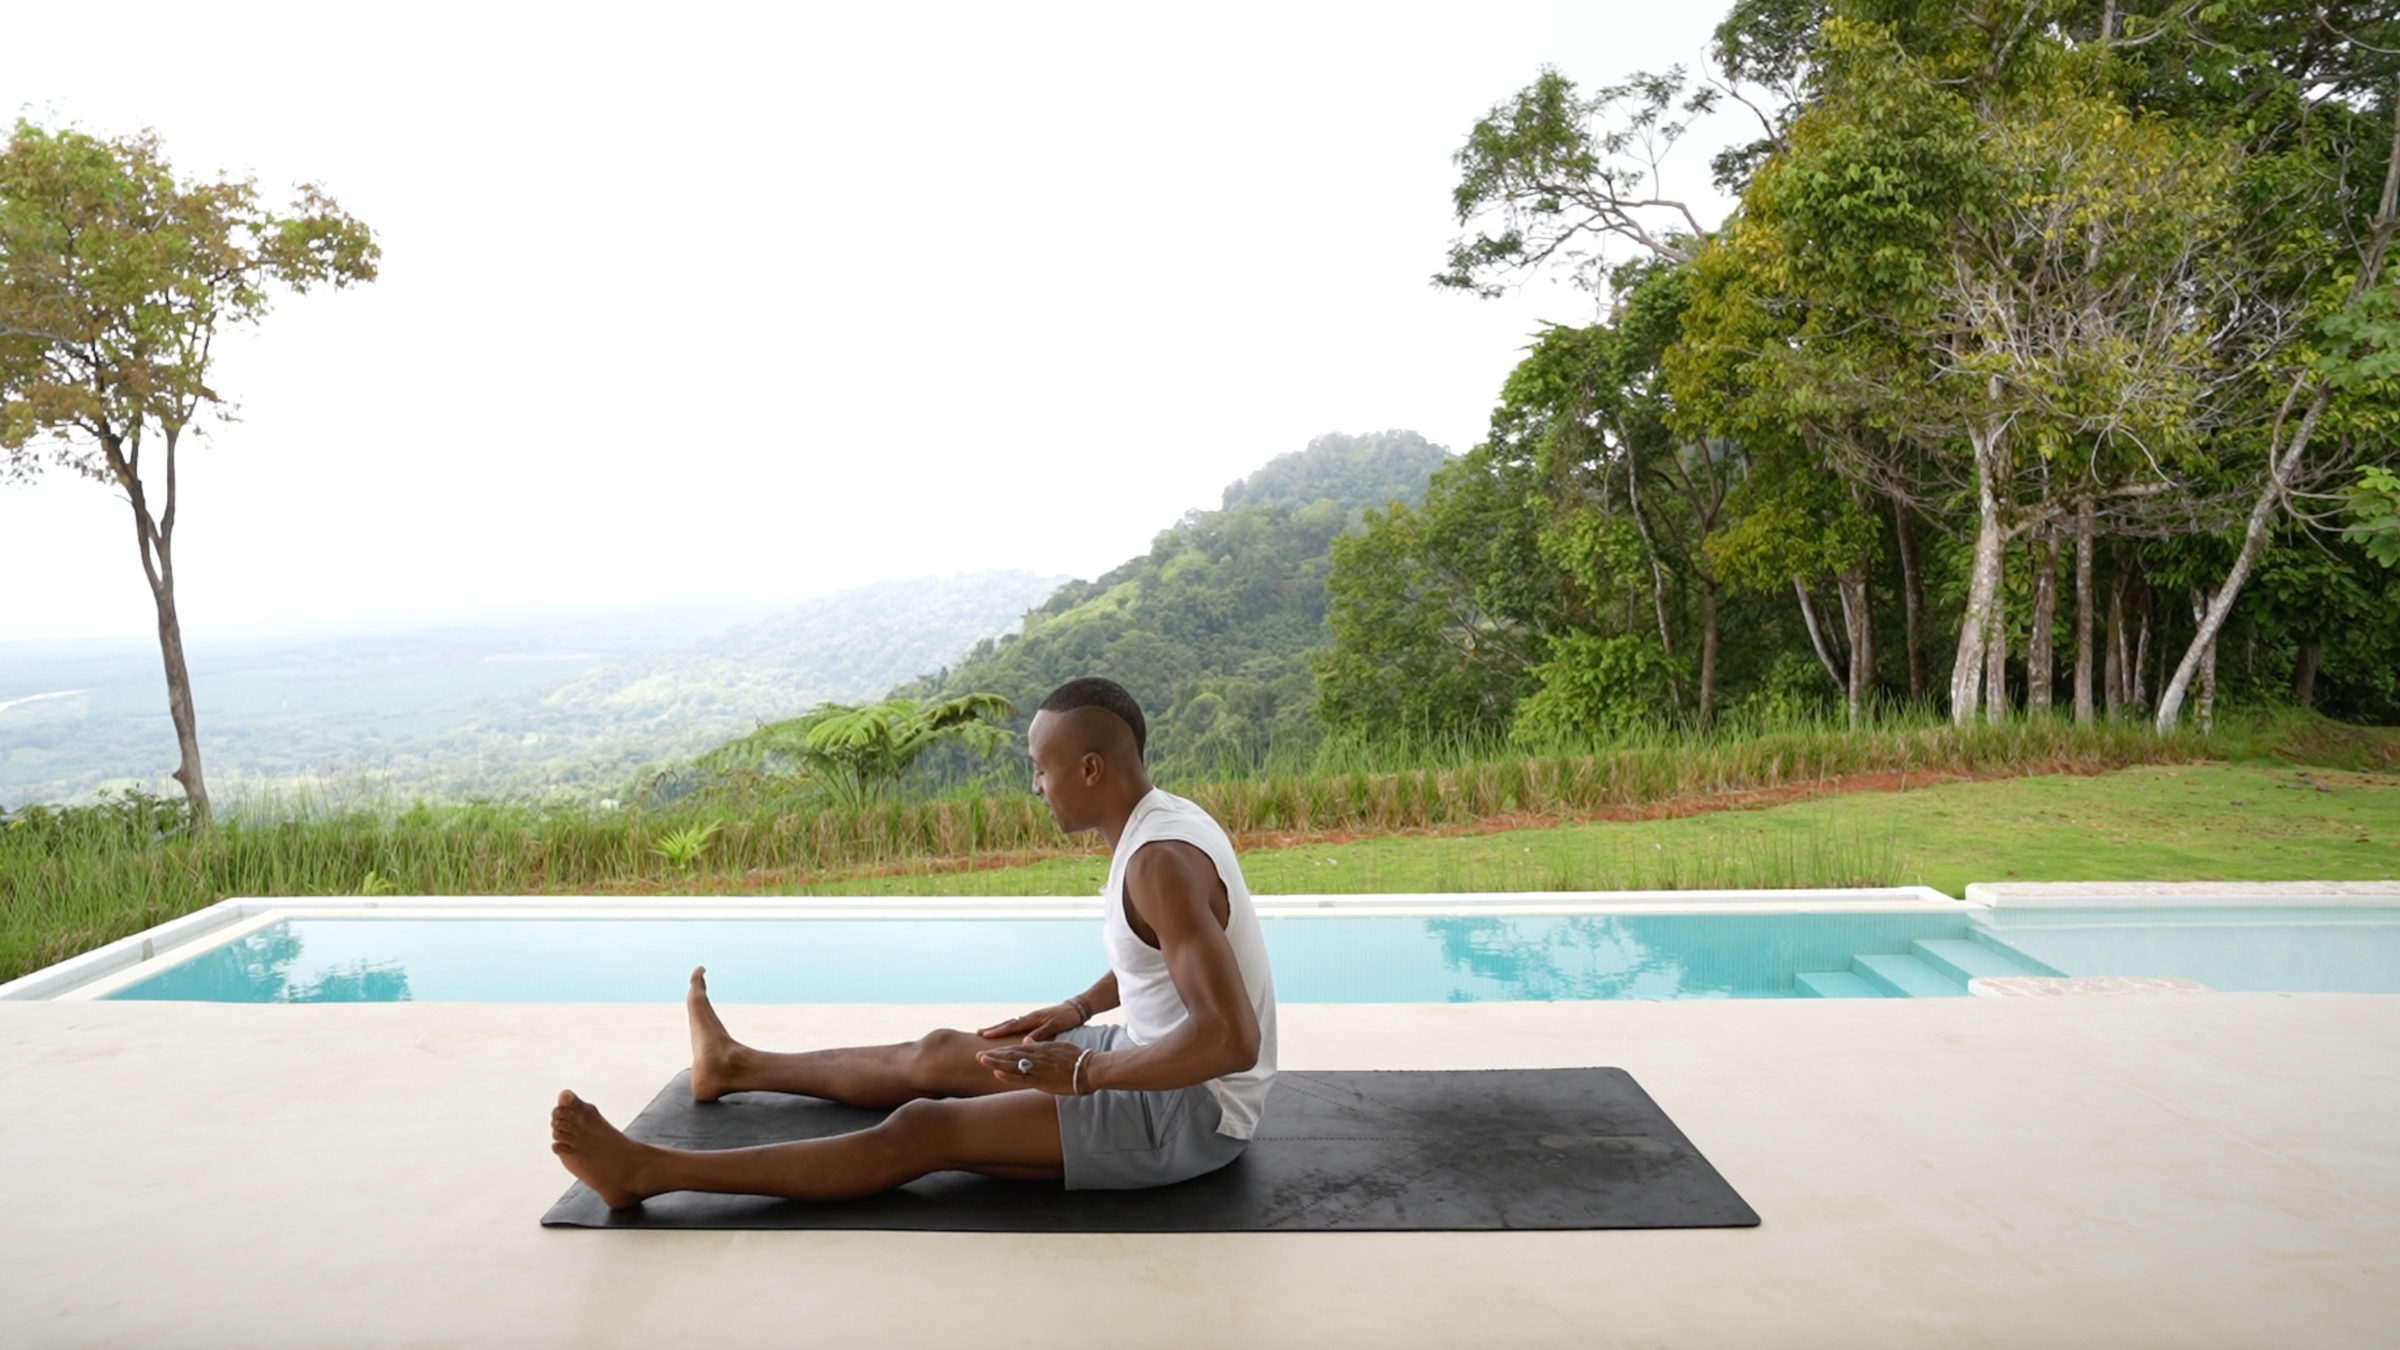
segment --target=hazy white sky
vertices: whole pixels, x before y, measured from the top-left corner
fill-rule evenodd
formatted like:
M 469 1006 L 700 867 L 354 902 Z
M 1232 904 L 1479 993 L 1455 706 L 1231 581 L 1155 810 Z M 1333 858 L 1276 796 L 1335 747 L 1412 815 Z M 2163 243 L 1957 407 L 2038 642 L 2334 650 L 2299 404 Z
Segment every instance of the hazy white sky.
M 1586 83 L 1701 57 L 1719 8 L 1625 3 L 1325 6 L 242 6 L 110 5 L 103 37 L 77 6 L 19 7 L 0 52 L 0 111 L 110 134 L 155 127 L 180 169 L 255 174 L 271 197 L 315 178 L 381 234 L 383 277 L 365 290 L 297 298 L 224 344 L 219 383 L 242 409 L 187 456 L 179 565 L 187 627 L 543 604 L 807 595 L 888 576 L 1000 566 L 1090 575 L 1145 547 L 1153 532 L 1256 466 L 1322 432 L 1409 427 L 1461 451 L 1478 439 L 1499 382 L 1540 320 L 1586 321 L 1591 300 L 1556 285 L 1485 303 L 1427 285 L 1449 237 L 1450 156 L 1475 118 L 1552 62 Z M 0 637 L 145 631 L 152 622 L 124 505 L 99 485 L 60 478 L 0 494 Z M 1707 148 L 1694 141 L 1669 192 L 1705 198 Z

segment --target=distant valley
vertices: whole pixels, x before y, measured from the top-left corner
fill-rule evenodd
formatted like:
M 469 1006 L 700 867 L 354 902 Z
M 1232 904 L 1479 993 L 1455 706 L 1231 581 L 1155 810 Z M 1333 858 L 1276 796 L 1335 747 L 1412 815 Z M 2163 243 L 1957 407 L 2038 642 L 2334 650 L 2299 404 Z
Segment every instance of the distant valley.
M 1015 703 L 1018 729 L 1051 686 L 1076 674 L 1107 674 L 1136 690 L 1151 717 L 1151 763 L 1169 778 L 1255 762 L 1273 745 L 1304 752 L 1319 740 L 1311 657 L 1324 641 L 1330 546 L 1374 509 L 1419 501 L 1450 455 L 1411 431 L 1322 435 L 1226 488 L 1218 507 L 1193 509 L 1159 532 L 1148 551 L 1089 581 L 1006 570 L 889 580 L 795 603 L 559 610 L 419 624 L 191 634 L 187 641 L 207 773 L 220 803 L 272 797 L 278 806 L 378 801 L 563 798 L 606 801 L 762 722 L 789 718 L 820 702 L 998 693 Z M 0 806 L 84 801 L 114 787 L 173 793 L 174 749 L 157 649 L 149 637 L 0 643 Z M 923 787 L 972 779 L 990 766 L 948 746 L 918 766 Z
M 980 641 L 1012 630 L 1064 580 L 1017 570 L 891 580 L 794 603 L 603 608 L 473 616 L 449 622 L 192 633 L 187 639 L 207 765 L 218 795 L 324 798 L 591 795 L 619 789 L 646 768 L 690 755 L 762 720 L 788 716 L 820 701 L 870 699 L 956 660 Z M 77 801 L 113 786 L 172 792 L 173 744 L 155 640 L 126 638 L 0 642 L 0 804 Z

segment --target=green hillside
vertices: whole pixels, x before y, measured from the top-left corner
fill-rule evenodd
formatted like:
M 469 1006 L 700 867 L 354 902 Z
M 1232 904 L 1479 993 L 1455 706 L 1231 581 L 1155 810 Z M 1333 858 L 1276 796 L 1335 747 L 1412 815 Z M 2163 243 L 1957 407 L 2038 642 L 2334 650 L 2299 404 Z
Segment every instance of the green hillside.
M 1421 499 L 1428 479 L 1449 454 L 1412 431 L 1363 435 L 1325 434 L 1226 489 L 1219 510 L 1196 510 L 1158 535 L 1150 550 L 1093 581 L 1070 582 L 1027 616 L 1021 632 L 978 644 L 954 667 L 896 691 L 914 697 L 950 697 L 974 691 L 998 692 L 1017 704 L 1020 722 L 1051 688 L 1074 675 L 1099 674 L 1123 682 L 1151 715 L 1152 761 L 1168 774 L 1254 763 L 1271 742 L 1280 750 L 1304 749 L 1318 738 L 1308 653 L 1323 641 L 1330 544 L 1371 508 Z M 946 762 L 932 772 L 959 771 L 960 764 Z

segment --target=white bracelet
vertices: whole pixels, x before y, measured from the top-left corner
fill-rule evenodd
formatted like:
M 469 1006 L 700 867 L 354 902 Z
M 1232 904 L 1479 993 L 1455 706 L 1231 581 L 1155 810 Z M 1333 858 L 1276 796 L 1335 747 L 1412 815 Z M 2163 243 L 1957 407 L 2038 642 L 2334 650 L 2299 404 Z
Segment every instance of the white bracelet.
M 1091 1055 L 1092 1051 L 1086 1046 L 1074 1063 L 1071 1075 L 1071 1095 L 1079 1096 L 1086 1095 L 1080 1084 L 1080 1078 L 1085 1060 Z

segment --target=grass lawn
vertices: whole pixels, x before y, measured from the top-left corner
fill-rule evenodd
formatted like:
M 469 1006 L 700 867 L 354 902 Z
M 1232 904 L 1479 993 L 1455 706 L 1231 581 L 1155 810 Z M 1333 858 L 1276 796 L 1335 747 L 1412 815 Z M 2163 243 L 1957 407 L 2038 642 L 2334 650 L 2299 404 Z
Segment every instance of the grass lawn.
M 2400 776 L 2248 764 L 2134 768 L 2096 776 L 2057 775 L 1832 796 L 1758 810 L 1719 811 L 1679 818 L 1451 834 L 1422 833 L 1247 851 L 1242 864 L 1254 890 L 1261 894 L 1927 884 L 1957 896 L 1969 882 L 2013 880 L 2374 880 L 2400 877 Z M 810 893 L 1020 895 L 1092 893 L 1104 880 L 1106 860 L 1096 854 L 983 871 L 890 873 L 808 886 Z

